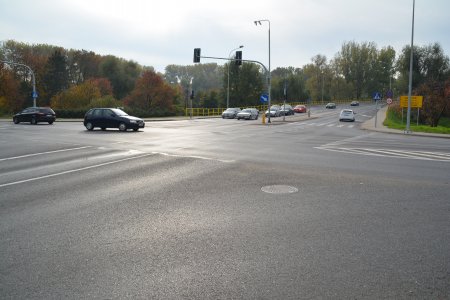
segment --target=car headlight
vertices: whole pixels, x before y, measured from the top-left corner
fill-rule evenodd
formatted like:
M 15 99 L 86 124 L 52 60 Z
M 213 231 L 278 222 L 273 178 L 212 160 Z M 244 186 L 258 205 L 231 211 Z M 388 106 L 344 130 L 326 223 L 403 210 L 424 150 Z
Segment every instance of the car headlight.
M 135 120 L 130 120 L 130 123 L 136 124 L 138 122 Z

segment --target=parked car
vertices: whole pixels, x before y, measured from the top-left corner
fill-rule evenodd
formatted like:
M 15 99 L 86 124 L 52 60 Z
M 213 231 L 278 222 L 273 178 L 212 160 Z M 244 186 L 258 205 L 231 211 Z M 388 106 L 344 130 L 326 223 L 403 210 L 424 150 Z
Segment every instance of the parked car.
M 32 124 L 36 124 L 40 122 L 46 122 L 49 124 L 53 124 L 53 123 L 56 119 L 56 115 L 54 111 L 50 108 L 48 107 L 29 107 L 14 115 L 13 117 L 13 121 L 16 125 L 17 124 L 21 122 L 29 122 Z
M 354 122 L 355 120 L 355 114 L 353 110 L 347 109 L 345 109 L 341 111 L 339 117 L 339 121 L 349 121 Z
M 237 118 L 238 120 L 243 119 L 251 120 L 252 119 L 256 120 L 258 119 L 259 111 L 255 108 L 245 108 L 237 114 Z
M 325 108 L 330 109 L 335 109 L 336 108 L 336 104 L 334 103 L 328 103 L 325 107 Z
M 280 115 L 294 115 L 295 113 L 291 105 L 287 104 L 282 104 L 284 105 L 280 105 Z
M 296 105 L 294 108 L 294 112 L 299 113 L 306 113 L 307 111 L 307 109 L 305 105 Z
M 85 115 L 84 120 L 84 125 L 86 129 L 92 131 L 96 126 L 106 131 L 106 128 L 117 128 L 121 131 L 125 131 L 128 129 L 132 129 L 135 131 L 145 127 L 145 123 L 142 119 L 132 116 L 130 116 L 125 112 L 120 109 L 114 108 L 93 108 L 88 111 Z
M 353 101 L 349 104 L 352 106 L 359 106 L 359 102 L 357 101 Z
M 269 112 L 270 110 L 270 117 L 279 117 L 281 113 L 281 107 L 278 105 L 272 105 L 269 110 L 266 110 L 265 115 L 266 117 L 269 116 Z
M 228 108 L 222 113 L 222 117 L 223 119 L 227 118 L 230 119 L 234 119 L 241 110 L 240 108 Z

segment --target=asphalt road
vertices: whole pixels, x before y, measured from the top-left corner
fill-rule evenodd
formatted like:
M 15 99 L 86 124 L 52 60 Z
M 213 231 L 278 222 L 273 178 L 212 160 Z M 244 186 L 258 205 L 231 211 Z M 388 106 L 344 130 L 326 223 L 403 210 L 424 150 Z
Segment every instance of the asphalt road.
M 0 123 L 0 299 L 78 299 L 82 298 L 201 299 L 449 299 L 450 292 L 450 139 L 396 135 L 360 130 L 360 124 L 375 115 L 375 107 L 364 105 L 355 109 L 358 113 L 356 123 L 338 123 L 338 110 L 314 110 L 311 119 L 286 118 L 286 123 L 276 119 L 271 125 L 262 125 L 260 121 L 201 119 L 165 122 L 147 122 L 146 128 L 138 132 L 86 131 L 81 123 L 60 122 L 50 125 Z

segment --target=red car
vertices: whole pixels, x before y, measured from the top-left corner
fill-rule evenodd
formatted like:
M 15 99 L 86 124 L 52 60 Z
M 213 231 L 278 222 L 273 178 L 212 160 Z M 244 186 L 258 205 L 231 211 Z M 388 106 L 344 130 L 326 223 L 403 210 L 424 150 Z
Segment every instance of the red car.
M 294 111 L 297 113 L 306 113 L 307 111 L 307 109 L 305 105 L 297 105 L 294 107 Z

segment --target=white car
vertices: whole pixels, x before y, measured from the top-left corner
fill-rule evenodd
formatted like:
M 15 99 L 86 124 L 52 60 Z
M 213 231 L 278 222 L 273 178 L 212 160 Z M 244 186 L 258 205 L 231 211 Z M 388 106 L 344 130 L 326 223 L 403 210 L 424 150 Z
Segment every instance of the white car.
M 222 114 L 222 118 L 225 119 L 225 118 L 230 119 L 234 119 L 241 110 L 240 108 L 227 108 Z
M 270 117 L 279 117 L 281 114 L 281 107 L 278 105 L 272 105 L 270 108 L 270 110 L 266 110 L 265 114 L 267 118 L 267 115 L 268 117 L 270 112 Z
M 347 109 L 343 109 L 345 110 L 341 110 L 339 117 L 339 121 L 347 121 L 354 122 L 355 120 L 355 114 L 353 110 Z
M 243 119 L 252 120 L 252 119 L 256 120 L 258 119 L 259 111 L 255 108 L 245 108 L 237 114 L 237 118 L 238 120 Z

